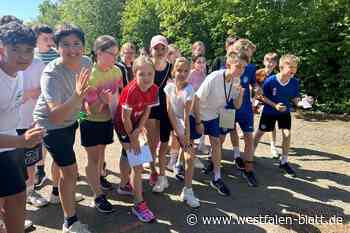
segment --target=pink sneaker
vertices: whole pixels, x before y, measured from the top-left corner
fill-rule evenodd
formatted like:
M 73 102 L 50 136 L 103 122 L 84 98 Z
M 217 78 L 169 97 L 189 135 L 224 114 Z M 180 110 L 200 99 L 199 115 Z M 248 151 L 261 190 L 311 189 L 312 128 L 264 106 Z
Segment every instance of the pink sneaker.
M 151 173 L 149 180 L 149 184 L 150 186 L 154 186 L 156 183 L 158 179 L 158 174 L 156 171 L 155 173 Z
M 145 201 L 143 201 L 132 207 L 132 212 L 140 221 L 149 223 L 150 222 L 154 221 L 156 218 L 155 216 L 148 207 Z

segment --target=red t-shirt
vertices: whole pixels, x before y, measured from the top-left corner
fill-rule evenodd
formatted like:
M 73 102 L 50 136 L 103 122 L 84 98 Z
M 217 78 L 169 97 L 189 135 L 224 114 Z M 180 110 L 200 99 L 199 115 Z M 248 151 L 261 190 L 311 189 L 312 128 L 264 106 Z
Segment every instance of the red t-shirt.
M 127 109 L 132 111 L 131 116 L 131 120 L 134 127 L 137 124 L 147 107 L 151 107 L 159 105 L 158 92 L 158 85 L 154 84 L 145 92 L 142 91 L 137 84 L 136 80 L 132 80 L 122 91 L 119 100 L 116 113 L 115 112 L 114 122 L 116 130 L 121 133 L 125 133 L 124 125 L 122 121 L 122 108 Z

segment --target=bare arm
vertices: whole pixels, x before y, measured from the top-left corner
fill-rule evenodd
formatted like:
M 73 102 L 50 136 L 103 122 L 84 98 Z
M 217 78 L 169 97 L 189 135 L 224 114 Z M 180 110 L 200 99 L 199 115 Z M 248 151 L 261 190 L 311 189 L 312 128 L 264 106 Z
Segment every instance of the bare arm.
M 176 134 L 176 135 L 180 136 L 179 130 L 178 130 L 176 121 L 176 117 L 171 105 L 171 101 L 169 96 L 166 96 L 167 110 L 169 119 L 173 129 L 174 129 L 174 130 Z
M 20 136 L 16 136 L 0 134 L 0 148 L 13 148 L 11 147 L 18 148 L 30 148 L 42 142 L 42 140 L 44 133 L 44 129 L 41 127 L 35 127 L 37 128 L 32 128 L 28 130 L 24 134 Z
M 243 89 L 240 85 L 237 89 L 239 92 L 239 96 L 235 99 L 234 104 L 236 109 L 239 109 L 241 106 L 243 101 L 244 89 L 244 87 Z
M 185 146 L 190 145 L 190 123 L 189 116 L 191 109 L 191 101 L 187 101 L 185 104 L 184 118 L 185 128 Z

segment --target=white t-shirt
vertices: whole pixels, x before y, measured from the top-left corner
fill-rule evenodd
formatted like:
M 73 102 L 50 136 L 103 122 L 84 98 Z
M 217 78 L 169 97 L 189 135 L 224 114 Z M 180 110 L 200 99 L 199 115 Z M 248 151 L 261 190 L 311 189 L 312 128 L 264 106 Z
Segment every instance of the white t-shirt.
M 186 102 L 191 101 L 194 95 L 194 90 L 191 84 L 189 84 L 177 94 L 176 91 L 176 87 L 175 83 L 168 83 L 164 89 L 164 91 L 167 97 L 170 97 L 170 100 L 172 108 L 177 118 L 184 119 L 184 114 L 185 106 Z
M 27 69 L 22 72 L 19 72 L 21 78 L 23 78 L 23 95 L 25 96 L 27 91 L 31 90 L 32 89 L 40 88 L 40 81 L 42 72 L 45 68 L 45 64 L 40 59 L 34 58 L 32 63 Z M 32 116 L 35 105 L 36 105 L 37 99 L 34 99 L 30 98 L 20 105 L 20 121 L 18 125 L 18 129 L 26 129 L 30 128 L 33 122 L 33 116 Z
M 225 107 L 226 103 L 225 93 L 224 86 L 224 72 L 227 70 L 219 70 L 213 72 L 207 76 L 199 88 L 196 93 L 197 97 L 200 99 L 199 103 L 199 107 L 201 120 L 207 121 L 212 120 L 218 118 L 221 110 Z M 230 95 L 227 99 L 235 99 L 239 96 L 239 92 L 233 87 L 232 87 Z M 227 95 L 229 94 L 230 86 L 232 83 L 231 81 L 226 83 L 226 91 Z
M 184 118 L 184 114 L 185 106 L 188 101 L 192 101 L 192 99 L 194 95 L 194 90 L 191 84 L 187 84 L 187 86 L 178 93 L 176 93 L 176 87 L 175 83 L 171 82 L 169 83 L 168 83 L 164 89 L 164 91 L 167 97 L 170 97 L 170 100 L 171 106 L 175 114 L 176 118 L 176 120 L 177 128 L 180 134 L 179 136 L 183 136 L 184 134 L 185 129 Z
M 22 79 L 18 77 L 12 77 L 8 75 L 0 68 L 0 134 L 11 135 L 17 135 L 16 131 L 18 123 L 20 119 L 19 110 L 20 105 L 22 101 L 23 92 L 23 88 Z M 13 150 L 16 148 L 0 148 L 0 152 Z

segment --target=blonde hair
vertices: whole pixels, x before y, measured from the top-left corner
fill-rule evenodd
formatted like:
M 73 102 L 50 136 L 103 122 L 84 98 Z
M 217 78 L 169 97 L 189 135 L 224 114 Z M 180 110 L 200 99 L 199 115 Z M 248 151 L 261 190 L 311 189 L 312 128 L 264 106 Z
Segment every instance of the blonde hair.
M 195 47 L 200 46 L 203 48 L 205 54 L 206 50 L 206 48 L 204 43 L 201 41 L 197 41 L 193 43 L 192 46 L 192 51 Z
M 155 68 L 154 64 L 150 58 L 151 57 L 145 56 L 140 56 L 136 58 L 133 64 L 132 69 L 133 73 L 136 73 L 137 69 L 138 71 L 142 65 L 146 64 L 149 65 L 155 72 Z
M 173 66 L 172 72 L 172 76 L 174 76 L 174 73 L 178 66 L 182 65 L 180 64 L 185 64 L 190 70 L 191 66 L 191 65 L 188 59 L 184 57 L 180 57 L 176 59 Z
M 123 44 L 121 48 L 121 50 L 122 54 L 124 50 L 129 48 L 132 49 L 135 53 L 136 51 L 136 47 L 134 43 L 130 42 L 127 42 Z
M 266 53 L 264 57 L 264 60 L 268 59 L 266 58 L 271 58 L 273 62 L 274 61 L 276 64 L 278 61 L 278 57 L 277 53 L 271 52 L 267 53 Z
M 240 38 L 242 39 L 239 39 L 232 45 L 239 50 L 243 50 L 245 51 L 249 50 L 252 50 L 253 54 L 256 50 L 256 45 L 252 42 L 249 40 L 245 38 Z
M 300 64 L 300 59 L 296 56 L 292 54 L 286 54 L 282 56 L 279 61 L 279 67 L 281 68 L 286 63 L 290 64 L 294 64 L 294 65 L 298 66 L 299 62 Z

